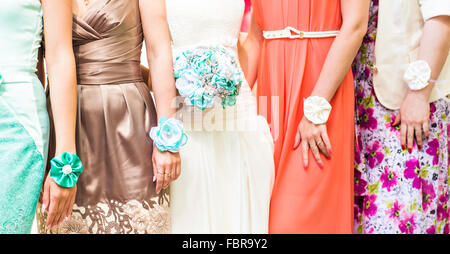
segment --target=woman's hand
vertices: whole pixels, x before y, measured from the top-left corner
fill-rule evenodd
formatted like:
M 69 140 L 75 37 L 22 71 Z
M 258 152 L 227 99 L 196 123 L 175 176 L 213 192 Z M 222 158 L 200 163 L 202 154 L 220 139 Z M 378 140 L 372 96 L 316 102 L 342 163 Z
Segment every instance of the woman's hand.
M 52 230 L 54 230 L 55 227 L 60 225 L 66 217 L 70 217 L 75 200 L 76 192 L 78 187 L 67 188 L 59 186 L 50 176 L 49 173 L 44 184 L 44 191 L 43 196 L 42 211 L 48 210 L 48 215 L 47 219 L 46 226 Z
M 156 188 L 156 193 L 159 194 L 162 189 L 169 187 L 170 183 L 178 178 L 181 173 L 181 161 L 179 153 L 172 153 L 167 151 L 163 152 L 158 149 L 154 146 L 152 159 L 154 176 L 153 181 L 157 181 Z
M 414 138 L 415 138 L 419 149 L 422 149 L 423 139 L 422 133 L 424 133 L 426 138 L 428 138 L 430 134 L 429 130 L 429 126 L 430 106 L 428 102 L 427 94 L 423 93 L 419 91 L 409 91 L 402 104 L 399 112 L 395 119 L 394 123 L 391 125 L 395 126 L 401 123 L 400 131 L 401 135 L 401 143 L 402 149 L 408 148 L 409 153 L 411 153 L 413 146 Z
M 327 158 L 331 158 L 331 144 L 328 137 L 327 131 L 326 124 L 315 125 L 306 118 L 304 116 L 298 127 L 297 132 L 295 139 L 294 149 L 298 148 L 301 143 L 302 147 L 304 166 L 305 170 L 308 166 L 308 152 L 310 148 L 320 168 L 323 168 L 323 162 L 320 157 L 320 153 L 324 154 Z

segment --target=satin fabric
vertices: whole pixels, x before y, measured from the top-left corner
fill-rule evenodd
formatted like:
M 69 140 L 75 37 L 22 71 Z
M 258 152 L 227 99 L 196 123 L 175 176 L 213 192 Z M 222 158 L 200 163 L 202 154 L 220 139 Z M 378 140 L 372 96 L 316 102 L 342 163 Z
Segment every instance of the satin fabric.
M 143 81 L 139 68 L 143 36 L 138 6 L 135 1 L 130 2 L 123 0 L 117 1 L 97 0 L 82 17 L 75 17 L 73 30 L 74 50 L 77 64 L 79 109 L 77 125 L 77 150 L 86 170 L 80 177 L 78 188 L 77 204 L 84 205 L 94 204 L 104 197 L 113 198 L 123 201 L 136 198 L 141 199 L 155 194 L 155 186 L 152 181 L 153 175 L 151 157 L 153 144 L 148 135 L 151 128 L 156 125 L 156 114 L 154 105 L 149 92 Z
M 156 185 L 153 181 L 152 157 L 153 143 L 149 136 L 150 129 L 157 125 L 155 107 L 149 91 L 142 78 L 140 71 L 140 60 L 143 36 L 138 0 L 97 0 L 91 4 L 85 14 L 73 17 L 73 43 L 77 67 L 78 89 L 78 109 L 76 135 L 77 152 L 85 168 L 79 178 L 73 218 L 67 225 L 78 224 L 83 233 L 167 233 L 169 228 L 168 222 L 168 194 L 166 190 L 157 195 L 155 191 Z M 49 232 L 40 222 L 40 231 Z M 70 233 L 72 229 L 70 226 L 64 233 Z
M 322 157 L 325 168 L 320 169 L 310 150 L 309 155 L 309 168 L 303 169 L 302 149 L 293 149 L 297 128 L 303 116 L 303 100 L 310 95 L 317 81 L 334 38 L 314 38 L 310 39 L 289 39 L 263 40 L 259 69 L 257 94 L 259 99 L 259 113 L 265 116 L 270 124 L 275 143 L 275 160 L 276 170 L 275 183 L 271 201 L 269 229 L 269 233 L 351 233 L 353 217 L 353 181 L 354 95 L 352 74 L 349 70 L 331 102 L 333 108 L 327 124 L 328 134 L 333 148 L 331 160 Z M 325 31 L 340 30 L 342 20 L 339 0 L 256 0 L 252 4 L 257 23 L 261 29 L 267 31 L 280 30 L 290 26 L 302 31 Z

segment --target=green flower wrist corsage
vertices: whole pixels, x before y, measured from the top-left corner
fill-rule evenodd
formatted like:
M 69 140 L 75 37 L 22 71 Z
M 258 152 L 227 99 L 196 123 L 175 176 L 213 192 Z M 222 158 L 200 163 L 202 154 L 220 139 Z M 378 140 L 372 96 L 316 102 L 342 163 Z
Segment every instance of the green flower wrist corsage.
M 60 186 L 68 188 L 71 188 L 75 186 L 77 182 L 79 177 L 83 170 L 83 166 L 81 160 L 76 154 L 72 153 L 68 153 L 64 152 L 60 156 L 53 158 L 50 162 L 51 164 L 50 177 Z
M 186 144 L 187 140 L 187 137 L 183 130 L 182 122 L 173 118 L 161 117 L 159 120 L 159 126 L 151 128 L 150 136 L 157 148 L 161 151 L 169 151 L 174 153 L 179 152 L 180 147 Z

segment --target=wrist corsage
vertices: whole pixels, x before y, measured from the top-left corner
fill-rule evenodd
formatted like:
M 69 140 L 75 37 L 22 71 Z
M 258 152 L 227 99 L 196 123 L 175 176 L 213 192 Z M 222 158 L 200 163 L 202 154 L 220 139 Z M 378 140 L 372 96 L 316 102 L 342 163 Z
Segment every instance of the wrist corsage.
M 187 143 L 187 136 L 184 132 L 182 122 L 173 118 L 161 117 L 159 120 L 157 127 L 153 127 L 150 132 L 150 137 L 154 142 L 157 148 L 161 151 L 167 151 L 175 153 L 179 151 L 180 147 Z
M 62 187 L 71 188 L 75 186 L 77 182 L 79 177 L 83 170 L 83 166 L 81 160 L 76 154 L 72 153 L 68 153 L 64 152 L 59 156 L 54 158 L 50 161 L 51 165 L 50 176 L 58 185 Z
M 427 62 L 423 60 L 419 60 L 409 64 L 405 72 L 403 77 L 404 81 L 408 84 L 408 87 L 412 90 L 420 90 L 426 87 L 427 86 L 431 76 L 431 70 Z
M 316 96 L 312 96 L 305 99 L 304 104 L 304 114 L 306 118 L 310 121 L 315 124 L 321 124 L 326 123 L 330 114 L 332 108 L 328 101 L 324 98 Z

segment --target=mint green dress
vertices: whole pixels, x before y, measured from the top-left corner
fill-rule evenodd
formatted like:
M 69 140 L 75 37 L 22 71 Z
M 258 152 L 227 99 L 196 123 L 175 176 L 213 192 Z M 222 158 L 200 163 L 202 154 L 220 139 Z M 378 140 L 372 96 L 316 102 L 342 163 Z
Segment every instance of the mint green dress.
M 40 47 L 42 38 L 42 12 L 40 0 L 2 0 L 0 11 L 0 233 L 30 233 L 37 202 L 43 180 L 45 164 L 47 157 L 47 151 L 49 131 L 49 121 L 46 106 L 46 100 L 43 86 L 35 74 L 38 60 L 38 51 Z

